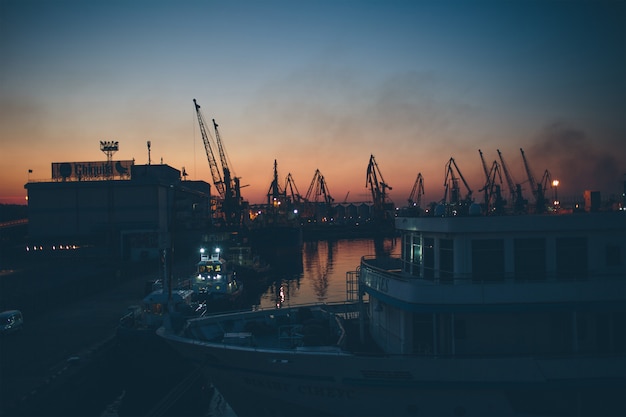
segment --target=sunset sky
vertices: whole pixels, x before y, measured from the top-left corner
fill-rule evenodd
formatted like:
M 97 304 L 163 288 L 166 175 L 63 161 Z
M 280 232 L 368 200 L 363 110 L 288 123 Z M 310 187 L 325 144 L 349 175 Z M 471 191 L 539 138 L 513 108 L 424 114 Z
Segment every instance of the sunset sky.
M 396 206 L 405 205 L 419 171 L 424 176 L 425 202 L 443 198 L 446 163 L 452 156 L 478 199 L 485 180 L 478 150 L 482 150 L 490 167 L 500 149 L 515 180 L 523 184 L 527 199 L 531 197 L 520 151 L 522 147 L 538 181 L 546 169 L 560 181 L 559 197 L 578 197 L 586 189 L 601 191 L 604 198 L 621 192 L 626 172 L 626 6 L 625 0 L 367 1 L 262 1 L 0 0 L 0 203 L 25 203 L 25 183 L 29 180 L 50 180 L 52 162 L 95 161 L 107 159 L 99 147 L 100 141 L 120 141 L 114 160 L 135 160 L 139 165 L 149 162 L 146 141 L 152 141 L 152 161 L 186 169 L 190 179 L 212 182 L 193 104 L 196 98 L 208 122 L 215 118 L 234 173 L 241 179 L 243 197 L 252 203 L 265 202 L 276 158 L 281 182 L 290 172 L 301 194 L 305 194 L 317 168 L 324 175 L 330 194 L 338 201 L 367 201 L 366 168 L 373 153 Z

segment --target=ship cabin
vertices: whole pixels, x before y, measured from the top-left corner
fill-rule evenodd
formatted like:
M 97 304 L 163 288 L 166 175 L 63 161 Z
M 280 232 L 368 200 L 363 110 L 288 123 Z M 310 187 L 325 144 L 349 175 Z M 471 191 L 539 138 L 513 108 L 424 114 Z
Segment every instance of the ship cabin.
M 401 233 L 401 257 L 363 257 L 359 277 L 361 293 L 369 298 L 369 330 L 376 343 L 389 353 L 427 355 L 613 355 L 624 355 L 626 346 L 626 211 L 514 216 L 440 217 L 396 217 L 396 227 Z
M 203 248 L 201 251 L 201 258 L 196 267 L 196 274 L 193 283 L 194 290 L 201 294 L 210 293 L 230 293 L 235 292 L 238 288 L 238 284 L 235 278 L 234 273 L 228 266 L 227 261 L 219 255 L 221 250 L 217 249 L 208 254 Z

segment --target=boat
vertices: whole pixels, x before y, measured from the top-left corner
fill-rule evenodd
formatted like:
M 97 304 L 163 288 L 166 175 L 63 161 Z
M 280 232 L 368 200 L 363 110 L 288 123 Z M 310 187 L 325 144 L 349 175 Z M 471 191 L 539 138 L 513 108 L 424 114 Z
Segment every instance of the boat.
M 237 277 L 237 273 L 226 260 L 222 257 L 220 248 L 216 248 L 212 250 L 208 251 L 204 248 L 200 248 L 200 260 L 196 265 L 196 271 L 191 281 L 191 287 L 195 292 L 198 299 L 206 302 L 209 310 L 214 311 L 218 309 L 228 309 L 233 307 L 242 294 L 243 289 L 243 285 Z
M 544 416 L 557 415 L 626 415 L 626 211 L 565 212 L 519 215 L 477 215 L 475 209 L 462 216 L 452 211 L 438 210 L 439 215 L 414 214 L 394 219 L 402 244 L 401 256 L 363 256 L 357 269 L 347 275 L 350 302 L 220 314 L 188 320 L 181 332 L 162 326 L 157 332 L 179 352 L 199 364 L 238 416 L 337 415 L 345 416 L 486 415 Z
M 142 341 L 151 343 L 163 340 L 156 337 L 156 330 L 163 325 L 165 320 L 169 320 L 169 326 L 175 329 L 181 329 L 187 319 L 204 316 L 207 310 L 206 303 L 197 301 L 193 291 L 189 289 L 174 289 L 169 292 L 161 287 L 152 291 L 143 298 L 141 305 L 133 305 L 128 307 L 127 311 L 120 319 L 116 332 L 118 340 L 130 342 Z

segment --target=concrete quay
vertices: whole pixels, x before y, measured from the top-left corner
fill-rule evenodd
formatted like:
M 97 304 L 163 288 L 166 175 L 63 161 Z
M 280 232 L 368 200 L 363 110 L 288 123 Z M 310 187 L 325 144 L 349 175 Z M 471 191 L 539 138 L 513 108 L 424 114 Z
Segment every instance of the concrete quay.
M 172 352 L 160 348 L 145 355 L 121 351 L 115 336 L 117 324 L 129 305 L 139 304 L 145 293 L 146 282 L 160 276 L 158 265 L 119 269 L 104 267 L 95 263 L 72 260 L 59 263 L 38 263 L 35 267 L 31 264 L 0 276 L 1 307 L 23 309 L 26 324 L 20 332 L 0 337 L 0 416 L 69 415 L 100 415 L 107 405 L 144 384 L 143 391 L 155 390 L 160 395 L 166 395 L 169 389 L 191 372 L 187 364 Z M 182 274 L 193 268 L 193 260 L 185 260 L 173 270 Z M 152 358 L 158 358 L 163 366 L 147 361 Z M 155 406 L 149 402 L 141 406 L 148 410 Z M 158 381 L 159 371 L 168 380 Z M 145 414 L 136 408 L 131 414 Z M 140 381 L 154 379 L 145 384 Z

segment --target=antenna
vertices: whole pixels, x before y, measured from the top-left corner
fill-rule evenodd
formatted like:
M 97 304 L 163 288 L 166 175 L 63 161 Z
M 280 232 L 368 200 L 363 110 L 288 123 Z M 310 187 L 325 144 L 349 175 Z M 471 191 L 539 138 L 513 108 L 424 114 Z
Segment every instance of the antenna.
M 148 140 L 147 142 L 148 156 L 148 165 L 152 164 L 151 163 L 151 158 L 150 154 L 151 146 L 151 141 Z

